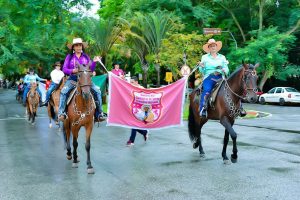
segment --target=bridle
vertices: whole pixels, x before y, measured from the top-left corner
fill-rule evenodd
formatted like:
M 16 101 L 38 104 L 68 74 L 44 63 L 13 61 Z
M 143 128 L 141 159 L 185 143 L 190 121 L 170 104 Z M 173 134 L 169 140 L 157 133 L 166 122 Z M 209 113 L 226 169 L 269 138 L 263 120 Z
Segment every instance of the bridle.
M 224 82 L 225 80 L 225 86 L 226 90 L 228 88 L 230 92 L 241 99 L 245 99 L 249 94 L 249 91 L 253 91 L 255 94 L 258 90 L 257 88 L 249 87 L 248 86 L 250 81 L 252 81 L 254 80 L 250 77 L 257 77 L 257 74 L 255 69 L 252 70 L 248 69 L 243 71 L 245 72 L 244 73 L 242 78 L 243 90 L 243 94 L 242 96 L 238 94 L 233 91 L 228 83 L 226 78 L 223 76 L 222 75 Z
M 87 73 L 91 73 L 90 74 L 93 72 L 90 70 L 81 70 L 77 72 L 78 79 L 79 79 L 83 72 L 86 76 Z M 79 80 L 78 83 L 79 87 L 90 86 L 92 85 L 91 80 L 89 84 L 84 84 L 80 85 L 79 82 Z

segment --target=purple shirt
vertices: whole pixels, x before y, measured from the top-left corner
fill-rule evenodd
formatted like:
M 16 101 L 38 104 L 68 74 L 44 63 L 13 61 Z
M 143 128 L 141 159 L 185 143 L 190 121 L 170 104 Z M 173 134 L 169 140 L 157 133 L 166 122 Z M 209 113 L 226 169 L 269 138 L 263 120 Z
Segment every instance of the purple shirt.
M 63 68 L 63 72 L 67 75 L 72 75 L 72 72 L 76 65 L 76 60 L 79 64 L 83 64 L 87 65 L 90 61 L 90 59 L 88 55 L 84 53 L 82 53 L 78 60 L 77 56 L 74 54 L 72 55 L 68 54 L 64 62 Z M 90 65 L 90 70 L 93 71 L 94 71 L 96 66 L 96 62 L 92 62 L 91 67 Z

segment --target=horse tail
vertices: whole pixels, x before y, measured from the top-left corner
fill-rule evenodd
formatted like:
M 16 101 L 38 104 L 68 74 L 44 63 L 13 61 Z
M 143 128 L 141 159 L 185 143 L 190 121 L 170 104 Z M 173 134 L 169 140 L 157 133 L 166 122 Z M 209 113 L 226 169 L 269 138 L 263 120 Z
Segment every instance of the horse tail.
M 194 115 L 192 103 L 192 100 L 190 100 L 189 112 L 188 119 L 188 127 L 189 137 L 192 142 L 198 139 L 200 131 L 200 126 L 197 122 Z

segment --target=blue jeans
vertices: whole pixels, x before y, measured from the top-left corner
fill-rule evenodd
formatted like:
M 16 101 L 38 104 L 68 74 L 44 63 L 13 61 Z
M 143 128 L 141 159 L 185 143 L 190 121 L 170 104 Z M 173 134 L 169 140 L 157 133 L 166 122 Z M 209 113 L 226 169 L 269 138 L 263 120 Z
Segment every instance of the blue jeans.
M 70 93 L 76 86 L 75 82 L 68 79 L 65 83 L 65 84 L 62 90 L 61 89 L 59 108 L 59 112 L 58 110 L 59 115 L 61 114 L 65 114 L 66 105 L 67 99 Z M 94 83 L 92 83 L 91 90 L 91 92 L 94 98 L 96 106 L 96 116 L 98 116 L 102 111 L 102 104 L 101 91 L 98 89 L 97 88 Z
M 46 98 L 45 103 L 47 103 L 50 99 L 50 97 L 52 93 L 55 89 L 57 86 L 57 84 L 53 82 L 51 82 L 51 84 L 48 89 L 46 94 Z
M 222 78 L 222 75 L 209 75 L 208 77 L 203 80 L 203 84 L 202 85 L 203 89 L 201 94 L 200 103 L 200 111 L 201 111 L 204 105 L 205 97 L 207 95 L 211 94 L 211 90 L 212 91 L 214 87 L 217 82 L 215 80 L 219 80 L 218 79 Z M 216 79 L 214 80 L 212 79 Z
M 144 136 L 147 134 L 147 130 L 136 129 L 132 129 L 131 131 L 131 135 L 129 139 L 132 143 L 134 143 L 136 135 L 137 131 L 138 132 Z
M 24 84 L 25 89 L 24 87 L 23 98 L 23 104 L 26 104 L 27 96 L 28 93 L 30 89 L 30 85 L 26 85 L 26 87 Z M 42 94 L 38 87 L 37 86 L 37 91 L 40 97 L 40 101 L 41 103 Z

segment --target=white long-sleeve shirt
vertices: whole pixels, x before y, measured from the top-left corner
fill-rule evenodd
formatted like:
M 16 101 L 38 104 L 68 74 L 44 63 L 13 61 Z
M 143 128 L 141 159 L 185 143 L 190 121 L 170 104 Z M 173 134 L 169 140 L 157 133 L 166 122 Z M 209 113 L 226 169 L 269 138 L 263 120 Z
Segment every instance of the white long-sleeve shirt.
M 50 73 L 50 74 L 52 82 L 56 83 L 54 84 L 59 84 L 59 83 L 64 76 L 64 75 L 63 71 L 55 69 Z

